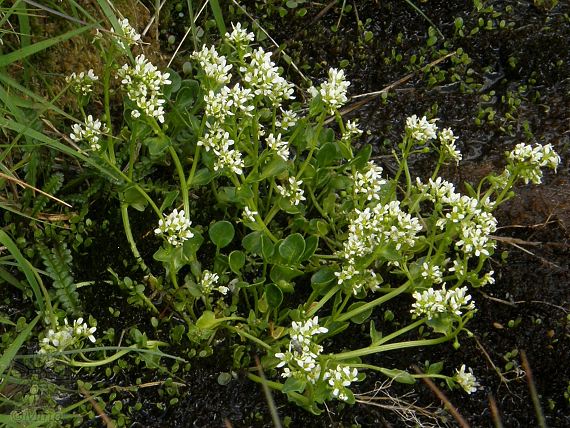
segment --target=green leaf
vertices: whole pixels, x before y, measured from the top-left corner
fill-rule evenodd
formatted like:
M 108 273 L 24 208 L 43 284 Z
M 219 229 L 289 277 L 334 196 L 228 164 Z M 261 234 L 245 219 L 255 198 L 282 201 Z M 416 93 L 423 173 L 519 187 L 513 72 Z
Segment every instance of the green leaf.
M 426 372 L 428 374 L 439 374 L 442 370 L 444 365 L 443 361 L 441 361 L 436 363 L 430 364 Z
M 372 319 L 370 322 L 370 329 L 369 329 L 371 341 L 371 346 L 373 346 L 379 342 L 382 338 L 383 337 L 382 333 L 377 331 L 375 327 L 375 323 Z
M 242 245 L 245 250 L 252 254 L 261 255 L 261 249 L 262 251 L 261 242 L 261 238 L 263 235 L 263 233 L 259 231 L 255 231 L 248 234 L 242 240 Z
M 279 283 L 281 281 L 289 282 L 296 277 L 303 275 L 302 271 L 294 268 L 286 266 L 274 265 L 271 270 L 270 275 L 271 280 L 275 283 Z
M 273 284 L 269 284 L 266 288 L 265 293 L 267 302 L 269 306 L 274 309 L 279 307 L 283 300 L 283 293 L 281 289 L 277 285 Z
M 142 194 L 134 187 L 130 187 L 123 192 L 123 198 L 124 202 L 135 209 L 140 212 L 144 211 L 149 202 L 142 196 Z
M 273 256 L 275 252 L 275 246 L 271 240 L 271 239 L 266 236 L 267 235 L 262 235 L 261 238 L 261 250 L 262 256 L 264 260 L 266 263 L 270 263 Z
M 284 259 L 286 263 L 291 264 L 296 264 L 301 258 L 305 250 L 305 241 L 302 235 L 297 233 L 290 235 L 282 242 L 279 244 L 278 251 L 280 255 Z
M 301 257 L 300 261 L 305 261 L 311 258 L 314 254 L 318 246 L 319 240 L 320 239 L 316 236 L 309 236 L 305 241 L 305 249 Z
M 301 393 L 305 390 L 306 385 L 307 381 L 303 380 L 293 377 L 289 377 L 285 383 L 284 383 L 282 391 L 284 393 L 296 392 Z
M 171 141 L 168 137 L 164 136 L 162 137 L 149 137 L 144 140 L 144 144 L 148 147 L 150 155 L 154 157 L 162 156 L 171 143 Z
M 208 329 L 213 329 L 218 322 L 216 319 L 215 314 L 211 311 L 204 311 L 200 317 L 196 322 L 196 326 L 201 329 L 210 330 Z
M 340 154 L 337 145 L 333 142 L 327 142 L 320 148 L 318 152 L 316 157 L 317 161 L 319 167 L 326 167 L 330 165 L 340 158 Z
M 175 105 L 175 108 L 183 110 L 186 109 L 191 108 L 194 104 L 199 93 L 200 89 L 200 84 L 195 80 L 185 80 L 181 83 L 181 87 L 177 93 Z
M 361 324 L 365 322 L 370 316 L 372 312 L 373 308 L 370 308 L 354 316 L 350 319 L 353 322 L 357 324 Z M 366 304 L 368 302 L 357 302 L 353 304 L 348 308 L 347 312 L 349 312 L 358 308 Z
M 436 333 L 440 333 L 444 335 L 447 335 L 451 333 L 453 329 L 453 318 L 448 315 L 441 314 L 441 315 L 436 316 L 431 319 L 427 321 L 427 325 L 431 327 Z
M 4 68 L 13 62 L 21 60 L 29 56 L 46 49 L 53 45 L 71 38 L 91 29 L 94 25 L 86 25 L 58 36 L 52 37 L 29 46 L 23 48 L 0 56 L 0 68 Z
M 259 181 L 264 180 L 271 177 L 276 177 L 280 174 L 287 169 L 287 164 L 281 157 L 277 156 L 272 159 L 266 166 L 264 166 L 262 171 L 258 178 L 254 181 Z
M 228 260 L 230 269 L 235 273 L 238 274 L 240 273 L 241 269 L 245 264 L 245 255 L 242 251 L 236 250 L 235 250 L 230 253 Z
M 230 244 L 234 237 L 235 233 L 234 227 L 231 222 L 225 221 L 220 221 L 215 223 L 210 227 L 208 232 L 211 240 L 218 248 L 223 248 Z
M 191 183 L 187 183 L 191 186 L 202 186 L 207 184 L 210 183 L 215 176 L 208 168 L 202 168 L 198 170 L 197 170 L 193 178 Z
M 160 211 L 162 212 L 167 208 L 169 208 L 179 195 L 179 191 L 178 190 L 174 190 L 167 193 L 160 207 Z
M 192 260 L 196 258 L 196 254 L 204 241 L 203 237 L 200 233 L 195 230 L 191 229 L 194 235 L 193 237 L 183 242 L 183 254 L 188 260 Z
M 350 163 L 352 167 L 353 165 L 356 169 L 360 170 L 364 168 L 369 160 L 372 152 L 372 146 L 370 145 L 365 145 L 361 149 Z
M 328 268 L 322 268 L 313 274 L 311 278 L 311 286 L 316 287 L 325 286 L 331 283 L 336 278 L 335 274 L 335 270 Z
M 414 384 L 416 381 L 412 375 L 405 371 L 397 369 L 392 369 L 380 368 L 380 372 L 389 377 L 393 379 L 394 381 L 405 384 Z

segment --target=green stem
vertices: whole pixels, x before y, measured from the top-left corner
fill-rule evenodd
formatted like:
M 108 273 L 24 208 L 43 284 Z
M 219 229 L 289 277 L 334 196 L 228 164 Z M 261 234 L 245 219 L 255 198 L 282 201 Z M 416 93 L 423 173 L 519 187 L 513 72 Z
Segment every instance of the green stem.
M 247 377 L 251 380 L 257 383 L 264 384 L 273 389 L 279 391 L 283 391 L 284 385 L 278 382 L 270 381 L 262 378 L 248 371 Z M 303 402 L 306 407 L 311 406 L 311 400 L 303 395 L 296 392 L 288 392 L 287 394 L 295 398 L 296 402 Z
M 390 341 L 393 339 L 414 329 L 426 322 L 425 318 L 423 318 L 417 321 L 382 338 L 373 345 L 378 346 Z
M 272 350 L 272 347 L 260 339 L 242 330 L 236 328 L 236 327 L 229 325 L 224 325 L 224 327 L 225 327 L 237 333 L 237 334 L 246 338 L 268 350 Z
M 328 291 L 326 295 L 321 298 L 321 300 L 314 305 L 313 304 L 308 312 L 307 310 L 307 317 L 312 317 L 321 307 L 325 305 L 327 301 L 331 299 L 340 289 L 340 285 L 336 285 Z
M 356 308 L 350 311 L 339 317 L 335 320 L 340 322 L 348 320 L 357 315 L 361 313 L 371 309 L 391 299 L 404 292 L 408 289 L 411 284 L 412 283 L 408 280 L 401 286 L 395 289 L 391 292 L 374 300 Z
M 121 214 L 123 225 L 124 230 L 132 252 L 135 258 L 145 273 L 149 273 L 151 271 L 145 263 L 139 252 L 131 230 L 129 217 L 128 212 L 128 204 L 124 203 L 121 203 Z
M 190 174 L 187 181 L 187 187 L 191 189 L 193 182 L 195 175 L 200 156 L 201 146 L 196 146 L 196 149 L 192 163 Z
M 169 151 L 172 158 L 175 164 L 176 169 L 179 176 L 180 185 L 182 194 L 184 209 L 186 218 L 189 218 L 190 213 L 189 194 L 186 178 L 183 167 L 178 156 L 173 146 L 169 146 Z
M 350 359 L 367 355 L 389 351 L 415 347 L 436 345 L 453 339 L 461 331 L 463 324 L 460 325 L 452 334 L 433 339 L 424 339 L 420 340 L 399 342 L 383 345 L 368 347 L 333 355 L 335 360 L 339 360 Z

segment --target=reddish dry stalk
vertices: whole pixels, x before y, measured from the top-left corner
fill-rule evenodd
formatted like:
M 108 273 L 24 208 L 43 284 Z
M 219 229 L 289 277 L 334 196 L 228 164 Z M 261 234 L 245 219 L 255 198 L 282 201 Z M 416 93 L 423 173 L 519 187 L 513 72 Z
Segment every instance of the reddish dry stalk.
M 422 379 L 430 389 L 444 404 L 446 408 L 460 426 L 462 428 L 470 428 L 470 426 L 467 422 L 458 411 L 456 408 L 439 388 L 435 384 L 431 379 L 424 377 Z M 419 374 L 424 374 L 418 367 L 414 365 L 413 367 L 415 371 Z

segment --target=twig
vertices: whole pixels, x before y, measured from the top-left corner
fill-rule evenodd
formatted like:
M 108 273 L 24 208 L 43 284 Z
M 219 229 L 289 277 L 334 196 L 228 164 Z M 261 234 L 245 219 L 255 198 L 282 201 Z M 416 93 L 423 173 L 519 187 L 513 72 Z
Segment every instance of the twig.
M 378 96 L 406 82 L 416 75 L 419 71 L 423 71 L 428 68 L 438 64 L 443 61 L 456 54 L 456 52 L 454 51 L 430 63 L 418 70 L 408 74 L 378 91 L 362 94 L 352 96 L 351 99 L 354 100 L 365 97 L 367 98 L 348 105 L 338 112 L 342 115 L 347 114 L 365 105 L 376 98 Z M 325 121 L 325 125 L 334 120 L 334 116 Z
M 114 422 L 110 419 L 101 407 L 93 398 L 89 392 L 82 386 L 80 386 L 80 391 L 87 399 L 90 402 L 94 409 L 101 418 L 105 425 L 110 428 L 115 428 L 116 426 Z
M 510 391 L 509 387 L 508 386 L 508 379 L 504 377 L 502 373 L 498 367 L 494 364 L 490 356 L 485 349 L 476 336 L 473 336 L 478 348 L 479 348 L 486 358 L 489 363 L 498 375 L 501 381 L 501 383 L 504 383 L 507 389 Z
M 521 361 L 527 377 L 529 390 L 534 406 L 538 424 L 539 428 L 546 428 L 546 423 L 542 409 L 536 389 L 532 373 L 525 351 L 521 349 Z
M 467 422 L 458 411 L 441 390 L 435 384 L 432 380 L 426 377 L 422 377 L 422 379 L 433 393 L 443 402 L 446 408 L 451 414 L 457 422 L 461 428 L 470 428 L 470 426 Z M 417 374 L 424 374 L 415 364 L 413 367 Z
M 489 401 L 489 405 L 493 422 L 495 426 L 495 428 L 503 428 L 502 422 L 501 422 L 499 410 L 497 406 L 496 402 L 491 393 L 488 397 Z
M 258 357 L 255 355 L 256 364 L 258 371 L 259 375 L 262 380 L 261 384 L 269 407 L 270 412 L 275 428 L 282 428 L 282 426 L 272 394 L 267 385 L 266 379 L 261 365 Z
M 23 181 L 0 172 L 0 178 L 3 178 L 9 181 L 14 182 L 23 187 L 31 189 L 57 202 L 70 208 L 72 208 L 72 206 L 64 201 L 53 196 L 31 185 L 30 185 Z

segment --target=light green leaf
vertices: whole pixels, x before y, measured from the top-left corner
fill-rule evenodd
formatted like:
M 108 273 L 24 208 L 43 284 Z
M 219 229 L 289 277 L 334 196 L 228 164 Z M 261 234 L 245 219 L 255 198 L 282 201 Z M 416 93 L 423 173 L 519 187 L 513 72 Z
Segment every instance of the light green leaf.
M 225 221 L 220 221 L 215 223 L 210 227 L 208 232 L 211 240 L 218 248 L 223 248 L 230 244 L 234 237 L 235 233 L 234 227 L 231 222 Z

